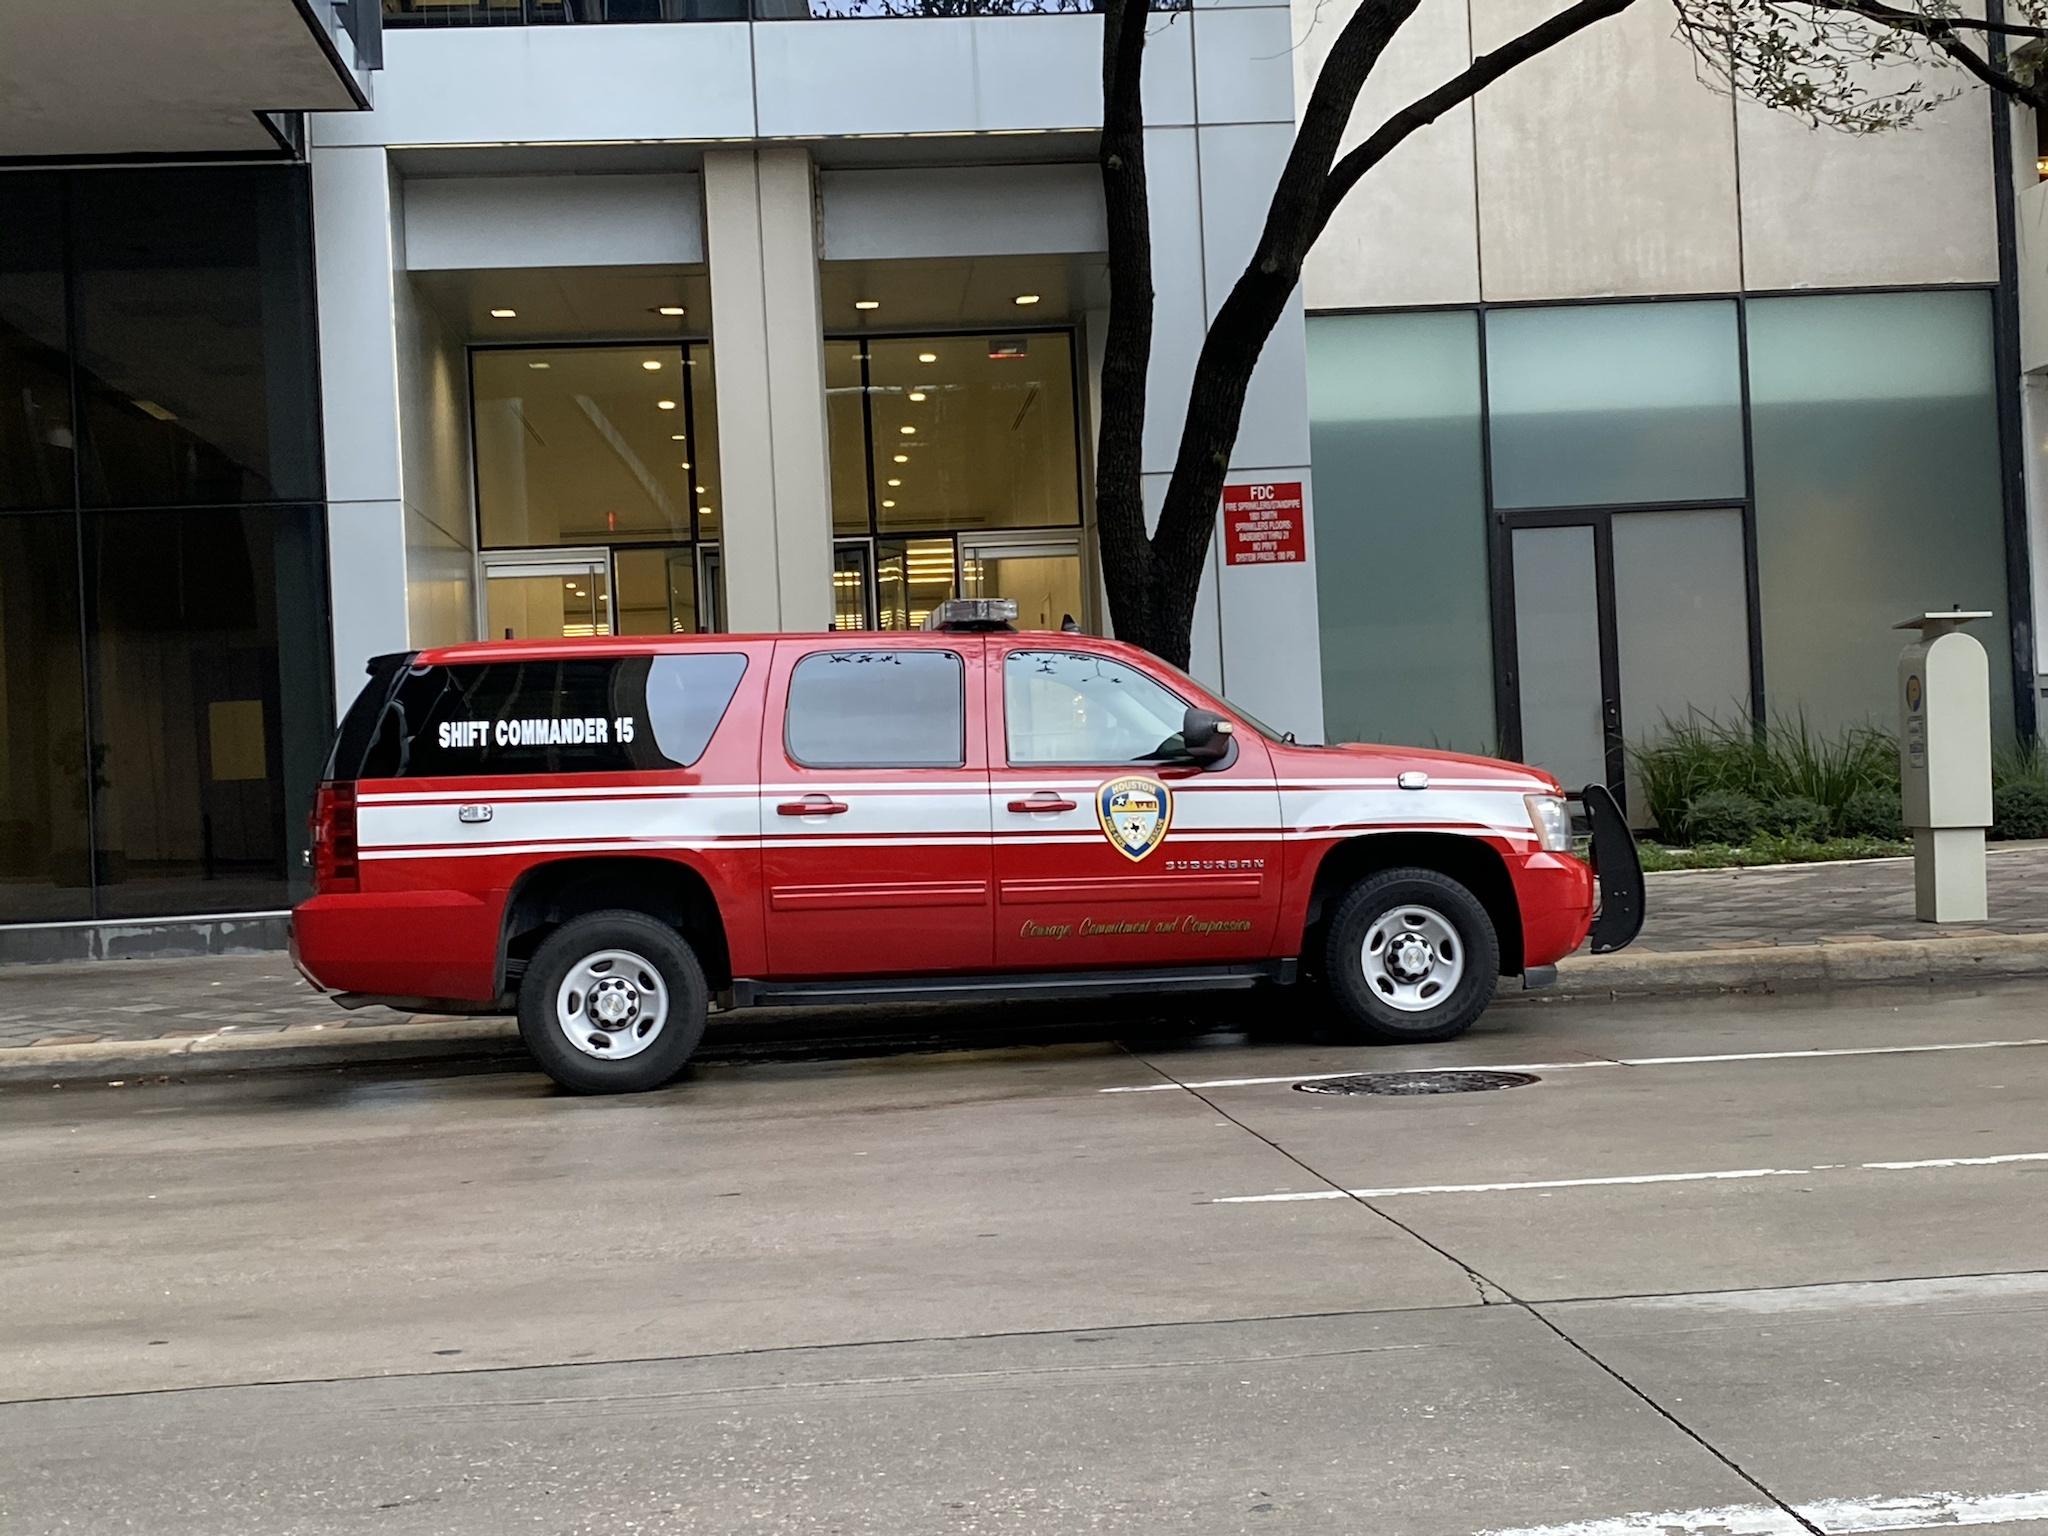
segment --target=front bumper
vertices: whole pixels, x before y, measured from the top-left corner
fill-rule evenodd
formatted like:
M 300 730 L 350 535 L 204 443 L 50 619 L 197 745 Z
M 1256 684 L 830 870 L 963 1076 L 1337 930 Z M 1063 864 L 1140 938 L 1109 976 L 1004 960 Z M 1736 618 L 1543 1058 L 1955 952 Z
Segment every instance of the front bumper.
M 1589 947 L 1594 954 L 1610 953 L 1628 946 L 1640 933 L 1646 914 L 1644 877 L 1634 835 L 1613 794 L 1603 785 L 1589 785 L 1573 797 L 1583 805 L 1591 831 L 1591 862 L 1597 882 L 1597 904 L 1589 935 Z

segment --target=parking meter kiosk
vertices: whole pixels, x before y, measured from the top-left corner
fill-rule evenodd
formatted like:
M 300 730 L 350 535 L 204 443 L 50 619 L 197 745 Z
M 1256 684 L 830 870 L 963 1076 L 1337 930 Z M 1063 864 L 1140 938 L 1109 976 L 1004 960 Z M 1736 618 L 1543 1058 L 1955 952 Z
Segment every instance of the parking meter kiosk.
M 1920 636 L 1902 650 L 1898 667 L 1903 818 L 1914 842 L 1917 919 L 1942 923 L 1982 921 L 1987 917 L 1985 831 L 1992 821 L 1989 668 L 1984 647 L 1961 626 L 1992 616 L 1986 611 L 1927 612 L 1894 626 Z

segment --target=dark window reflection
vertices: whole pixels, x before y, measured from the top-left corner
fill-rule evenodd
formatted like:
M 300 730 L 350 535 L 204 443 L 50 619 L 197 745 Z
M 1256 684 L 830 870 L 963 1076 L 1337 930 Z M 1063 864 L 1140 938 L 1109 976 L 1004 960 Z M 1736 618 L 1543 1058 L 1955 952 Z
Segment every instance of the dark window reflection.
M 103 861 L 102 916 L 257 909 L 287 905 L 303 827 L 305 787 L 316 777 L 328 734 L 320 570 L 323 522 L 315 508 L 94 514 L 88 517 L 86 554 L 96 737 L 104 752 L 96 816 Z
M 67 508 L 73 501 L 72 460 L 73 438 L 65 341 L 62 183 L 54 176 L 0 175 L 0 508 Z
M 67 513 L 0 516 L 0 922 L 89 917 L 93 854 L 88 811 L 91 775 L 97 764 L 87 748 L 78 616 L 75 519 Z
M 243 169 L 85 173 L 72 179 L 76 328 L 84 434 L 83 491 L 88 506 L 151 506 L 309 499 L 320 495 L 308 228 L 304 177 L 293 170 Z

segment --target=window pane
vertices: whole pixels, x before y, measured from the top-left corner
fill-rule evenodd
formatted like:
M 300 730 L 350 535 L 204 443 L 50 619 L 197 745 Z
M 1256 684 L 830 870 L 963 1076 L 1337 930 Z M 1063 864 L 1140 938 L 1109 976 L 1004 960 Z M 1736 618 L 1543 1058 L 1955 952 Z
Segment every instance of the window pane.
M 306 795 L 327 752 L 329 733 L 323 520 L 316 509 L 96 514 L 86 524 L 95 743 L 104 753 L 95 811 L 104 867 L 101 915 L 262 909 L 286 905 L 304 822 Z
M 1581 306 L 1493 311 L 1486 318 L 1486 357 L 1494 501 L 1498 507 L 1547 507 L 1744 497 L 1745 491 L 1736 315 L 1732 301 Z
M 887 650 L 822 652 L 805 657 L 792 670 L 787 711 L 786 742 L 791 760 L 811 767 L 957 767 L 964 764 L 963 662 L 954 652 Z
M 1159 683 L 1111 658 L 1073 653 L 1019 651 L 1005 658 L 1004 691 L 1008 756 L 1011 763 L 1115 764 L 1158 760 L 1177 744 L 1188 705 Z
M 0 508 L 66 508 L 74 503 L 69 365 L 65 349 L 62 183 L 55 177 L 16 175 L 7 176 L 0 225 Z
M 866 430 L 862 402 L 860 342 L 826 342 L 825 363 L 834 532 L 865 536 L 869 531 Z M 903 466 L 894 466 L 889 473 L 900 481 Z
M 617 633 L 631 635 L 696 633 L 699 628 L 696 592 L 695 553 L 691 547 L 665 549 L 623 549 L 616 552 L 617 604 Z
M 1749 305 L 1749 346 L 1766 696 L 1773 713 L 1800 709 L 1825 730 L 1868 719 L 1895 726 L 1895 666 L 1900 640 L 1889 625 L 1930 608 L 1990 609 L 1998 617 L 1978 627 L 1990 656 L 1992 725 L 2001 738 L 2013 730 L 2003 537 L 1989 295 L 1973 291 L 1756 300 Z
M 647 711 L 657 743 L 664 757 L 684 767 L 695 763 L 702 755 L 731 702 L 747 664 L 746 656 L 738 653 L 695 653 L 654 657 L 647 682 Z
M 688 541 L 695 455 L 689 451 L 688 416 L 715 409 L 708 393 L 684 412 L 684 349 L 667 345 L 490 350 L 473 353 L 477 485 L 481 533 L 485 547 Z M 691 371 L 700 384 L 711 370 L 701 365 Z
M 71 513 L 57 515 L 0 517 L 0 922 L 90 917 L 92 851 L 88 817 L 88 760 L 79 630 L 76 531 Z
M 1308 324 L 1310 431 L 1316 475 L 1313 497 L 1326 733 L 1331 741 L 1368 740 L 1496 751 L 1476 316 L 1463 313 L 1312 318 Z
M 1517 528 L 1511 535 L 1519 666 L 1518 673 L 1524 761 L 1553 773 L 1571 790 L 1606 781 L 1606 730 L 1603 704 L 1599 608 L 1594 529 L 1587 525 Z
M 843 631 L 857 631 L 873 627 L 868 612 L 868 547 L 864 544 L 838 544 L 834 552 L 832 629 Z
M 975 528 L 1070 525 L 1080 522 L 1071 344 L 1065 333 L 1010 336 L 951 336 L 870 342 L 869 397 L 873 424 L 878 526 L 883 530 L 970 530 Z
M 954 544 L 951 538 L 912 540 L 880 540 L 876 546 L 877 584 L 880 610 L 876 627 L 885 630 L 921 630 L 927 616 L 938 604 L 954 595 Z
M 486 638 L 507 639 L 584 637 L 612 632 L 608 578 L 602 567 L 574 565 L 551 570 L 525 568 L 515 574 L 486 569 Z
M 72 179 L 79 383 L 85 434 L 84 488 L 87 505 L 135 507 L 311 499 L 321 496 L 309 235 L 304 169 L 239 169 L 92 173 Z
M 686 349 L 691 386 L 691 432 L 690 475 L 697 499 L 700 538 L 708 542 L 718 538 L 720 508 L 724 505 L 718 439 L 716 383 L 712 348 L 706 343 L 694 343 Z
M 1083 606 L 1081 561 L 1078 550 L 1020 545 L 970 547 L 961 560 L 965 596 L 1007 597 L 1018 604 L 1016 629 L 1027 631 L 1054 631 L 1078 625 Z

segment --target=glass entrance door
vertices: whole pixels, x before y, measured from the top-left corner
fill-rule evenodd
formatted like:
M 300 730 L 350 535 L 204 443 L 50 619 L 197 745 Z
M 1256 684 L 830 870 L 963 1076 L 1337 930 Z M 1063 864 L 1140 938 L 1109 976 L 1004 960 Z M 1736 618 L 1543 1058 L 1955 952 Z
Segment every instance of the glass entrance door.
M 613 632 L 608 556 L 601 551 L 533 560 L 499 561 L 486 558 L 484 565 L 484 633 L 487 638 L 502 639 L 580 637 Z
M 1523 760 L 1554 772 L 1569 788 L 1604 781 L 1640 812 L 1641 796 L 1631 793 L 1628 748 L 1658 738 L 1665 723 L 1695 713 L 1738 722 L 1754 709 L 1752 651 L 1743 514 L 1739 508 L 1709 507 L 1510 515 L 1515 696 Z
M 1006 597 L 1015 600 L 1018 606 L 1017 629 L 1057 631 L 1068 621 L 1085 626 L 1082 567 L 1079 540 L 1069 538 L 1054 539 L 963 535 L 960 540 L 962 594 L 969 597 Z

